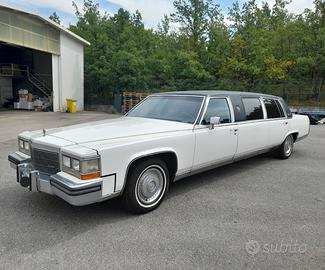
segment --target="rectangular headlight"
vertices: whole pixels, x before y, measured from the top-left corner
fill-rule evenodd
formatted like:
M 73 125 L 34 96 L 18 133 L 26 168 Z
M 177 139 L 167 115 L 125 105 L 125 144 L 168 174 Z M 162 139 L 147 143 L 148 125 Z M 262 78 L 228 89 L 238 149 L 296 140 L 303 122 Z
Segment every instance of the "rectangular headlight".
M 27 140 L 21 139 L 19 137 L 18 141 L 18 145 L 19 151 L 29 156 L 31 155 L 30 146 L 29 142 Z
M 80 173 L 80 161 L 76 159 L 71 159 L 71 169 L 75 170 L 73 171 L 79 171 Z
M 81 172 L 84 173 L 95 172 L 99 171 L 99 161 L 98 159 L 95 159 L 91 160 L 86 160 L 82 161 L 81 166 Z
M 64 155 L 63 154 L 62 159 L 63 171 L 70 174 L 75 176 L 83 180 L 91 180 L 100 177 L 99 157 L 94 157 L 93 159 L 81 160 L 83 159 L 78 159 Z
M 69 157 L 65 156 L 63 156 L 62 159 L 62 163 L 63 167 L 65 167 L 70 168 L 71 166 L 70 161 L 71 163 L 70 159 L 71 160 Z

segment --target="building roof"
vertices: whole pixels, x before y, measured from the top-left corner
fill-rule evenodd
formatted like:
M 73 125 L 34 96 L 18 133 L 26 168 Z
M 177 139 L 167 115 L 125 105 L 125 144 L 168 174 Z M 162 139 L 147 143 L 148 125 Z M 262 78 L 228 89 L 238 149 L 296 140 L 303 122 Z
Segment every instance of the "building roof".
M 42 21 L 46 24 L 48 24 L 57 29 L 61 32 L 63 32 L 74 38 L 75 40 L 85 44 L 88 45 L 91 43 L 81 37 L 70 31 L 61 25 L 58 24 L 51 20 L 36 13 L 35 13 L 17 8 L 4 5 L 1 4 L 0 7 L 11 11 L 14 12 L 22 13 L 32 17 L 34 17 Z
M 156 95 L 190 95 L 209 96 L 226 95 L 230 96 L 231 95 L 252 96 L 260 96 L 277 97 L 272 95 L 267 94 L 250 92 L 233 91 L 221 90 L 191 90 L 189 91 L 183 91 L 171 92 L 167 92 L 155 94 Z

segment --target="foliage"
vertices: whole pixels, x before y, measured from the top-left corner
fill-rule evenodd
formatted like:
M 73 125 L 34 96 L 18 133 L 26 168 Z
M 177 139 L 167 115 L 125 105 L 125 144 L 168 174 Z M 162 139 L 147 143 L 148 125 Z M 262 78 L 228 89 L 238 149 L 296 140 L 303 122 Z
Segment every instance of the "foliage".
M 57 13 L 55 12 L 53 12 L 52 15 L 49 16 L 49 19 L 60 25 L 61 23 L 61 21 Z
M 315 10 L 306 10 L 301 14 L 291 14 L 286 10 L 289 0 L 276 0 L 272 8 L 266 2 L 259 6 L 256 0 L 248 0 L 242 4 L 235 2 L 229 11 L 226 24 L 220 8 L 213 0 L 174 0 L 175 14 L 165 15 L 156 31 L 145 28 L 139 11 L 132 14 L 122 8 L 114 15 L 102 14 L 98 5 L 91 0 L 85 0 L 81 10 L 74 4 L 78 21 L 69 29 L 87 40 L 92 44 L 85 47 L 85 76 L 86 102 L 111 103 L 114 94 L 123 91 L 151 92 L 196 89 L 225 89 L 268 92 L 298 99 L 296 95 L 317 99 L 324 97 L 325 71 L 325 5 L 323 0 L 315 0 Z M 176 24 L 178 29 L 174 30 Z

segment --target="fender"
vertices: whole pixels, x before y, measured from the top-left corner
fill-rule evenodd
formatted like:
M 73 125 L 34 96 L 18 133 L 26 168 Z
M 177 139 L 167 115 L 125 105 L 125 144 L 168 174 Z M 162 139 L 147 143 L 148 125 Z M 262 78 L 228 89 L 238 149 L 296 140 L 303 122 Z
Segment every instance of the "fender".
M 139 152 L 133 155 L 128 159 L 127 164 L 128 164 L 126 170 L 125 169 L 124 181 L 122 189 L 121 188 L 120 193 L 124 193 L 123 192 L 126 185 L 127 180 L 127 176 L 131 165 L 132 164 L 136 161 L 143 158 L 159 154 L 170 153 L 176 154 L 175 155 L 178 162 L 178 156 L 175 150 L 171 148 L 167 147 L 161 147 L 163 148 L 158 148 L 150 149 L 145 151 Z

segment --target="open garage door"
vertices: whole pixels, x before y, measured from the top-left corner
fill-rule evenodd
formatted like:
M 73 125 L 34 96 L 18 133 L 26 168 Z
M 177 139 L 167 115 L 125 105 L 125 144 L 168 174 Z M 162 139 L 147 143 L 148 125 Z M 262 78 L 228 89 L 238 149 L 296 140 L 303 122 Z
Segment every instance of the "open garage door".
M 48 111 L 52 110 L 52 91 L 53 87 L 52 68 L 52 54 L 32 49 L 1 43 L 0 44 L 0 108 L 10 108 L 34 110 L 43 110 Z

